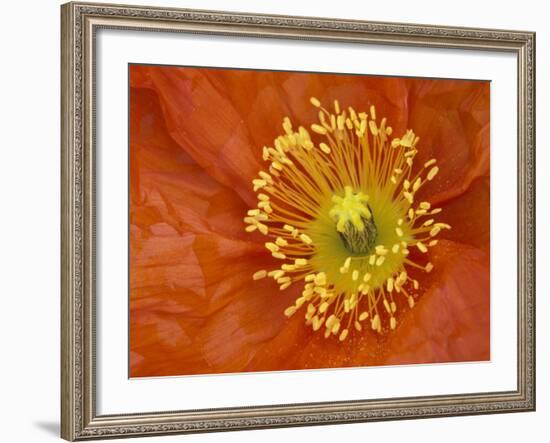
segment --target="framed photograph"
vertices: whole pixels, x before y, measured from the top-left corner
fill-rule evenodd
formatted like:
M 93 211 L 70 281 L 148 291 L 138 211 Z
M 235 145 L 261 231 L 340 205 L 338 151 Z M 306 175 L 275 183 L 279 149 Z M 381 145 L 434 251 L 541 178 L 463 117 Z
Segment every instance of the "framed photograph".
M 526 411 L 535 410 L 535 34 L 528 32 L 82 3 L 62 5 L 62 438 L 74 440 Z

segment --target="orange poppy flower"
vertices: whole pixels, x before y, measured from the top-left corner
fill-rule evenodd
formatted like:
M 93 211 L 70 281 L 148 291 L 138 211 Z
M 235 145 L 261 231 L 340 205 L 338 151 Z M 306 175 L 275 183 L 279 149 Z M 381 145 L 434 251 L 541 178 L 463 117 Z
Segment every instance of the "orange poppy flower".
M 488 360 L 489 349 L 489 83 L 469 81 L 132 65 L 130 69 L 130 371 L 132 377 Z M 391 270 L 392 259 L 380 260 L 379 269 L 391 269 L 374 288 L 368 289 L 365 268 L 353 269 L 350 259 L 338 264 L 348 280 L 364 285 L 359 291 L 339 283 L 324 282 L 338 278 L 311 268 L 312 256 L 306 252 L 307 244 L 318 240 L 297 228 L 315 197 L 292 194 L 292 177 L 302 176 L 314 194 L 332 177 L 339 183 L 336 160 L 327 160 L 347 138 L 326 138 L 318 108 L 335 102 L 336 110 L 326 112 L 326 128 L 340 124 L 344 134 L 348 107 L 357 110 L 355 129 L 350 121 L 350 131 L 370 140 L 370 149 L 390 147 L 393 137 L 406 170 L 406 151 L 415 159 L 411 171 L 410 199 L 425 205 L 421 208 L 405 202 L 395 207 L 434 212 L 433 220 L 401 219 L 399 232 L 410 240 L 394 243 L 403 255 Z M 353 191 L 341 192 L 327 203 L 334 223 L 341 227 L 330 234 L 367 251 L 377 259 L 390 251 L 376 248 L 366 233 L 381 228 L 376 198 Z M 268 196 L 258 197 L 265 185 L 258 171 L 267 171 L 264 160 L 289 162 L 273 192 L 289 192 L 287 202 L 272 203 Z M 262 150 L 282 134 L 281 143 L 305 143 L 308 136 L 317 150 L 302 160 L 282 154 L 291 148 L 281 146 L 279 154 Z M 297 220 L 286 235 L 282 223 L 267 234 L 274 234 L 267 251 L 255 209 L 263 200 L 262 215 L 273 220 Z M 396 163 L 386 161 L 384 180 L 394 180 L 402 187 L 407 180 L 390 170 Z M 308 295 L 314 310 L 308 317 L 303 290 L 308 281 L 320 294 Z M 276 252 L 296 259 L 283 269 Z M 370 172 L 381 158 L 366 160 Z M 271 162 L 270 179 L 279 180 Z M 310 169 L 300 161 L 318 162 Z M 304 233 L 302 244 L 291 242 Z M 273 270 L 286 269 L 280 276 Z M 299 133 L 299 125 L 309 129 Z

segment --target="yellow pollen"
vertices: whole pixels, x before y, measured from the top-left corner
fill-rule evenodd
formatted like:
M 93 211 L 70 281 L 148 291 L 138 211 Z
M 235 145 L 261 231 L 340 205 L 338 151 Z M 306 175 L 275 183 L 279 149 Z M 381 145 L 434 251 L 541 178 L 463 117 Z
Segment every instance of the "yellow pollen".
M 428 172 L 427 177 L 427 179 L 431 181 L 436 176 L 439 171 L 439 167 L 435 166 Z
M 318 134 L 322 135 L 326 135 L 327 133 L 327 129 L 323 126 L 317 124 L 313 124 L 311 127 L 312 130 Z
M 421 242 L 419 240 L 416 245 L 419 250 L 423 253 L 426 253 L 428 250 L 426 246 Z
M 313 97 L 310 98 L 310 102 L 313 106 L 318 107 L 320 107 L 321 103 L 320 102 L 317 98 Z
M 253 276 L 253 280 L 257 280 L 265 278 L 267 275 L 267 271 L 265 270 L 259 270 L 261 271 L 257 271 Z

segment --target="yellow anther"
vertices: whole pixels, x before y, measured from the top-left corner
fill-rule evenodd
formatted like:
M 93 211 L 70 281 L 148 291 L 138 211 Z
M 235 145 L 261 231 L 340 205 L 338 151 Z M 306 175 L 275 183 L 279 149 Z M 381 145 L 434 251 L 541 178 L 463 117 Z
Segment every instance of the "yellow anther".
M 436 163 L 436 159 L 432 159 L 428 161 L 424 164 L 424 167 L 427 168 L 431 166 Z
M 318 316 L 314 316 L 312 319 L 312 328 L 314 331 L 318 331 L 322 325 L 322 320 L 320 320 Z
M 279 269 L 280 270 L 277 270 L 271 271 L 267 274 L 271 277 L 276 280 L 277 280 L 284 276 L 284 271 Z
M 378 330 L 380 327 L 380 318 L 378 314 L 377 313 L 371 321 L 371 328 L 374 330 Z
M 383 264 L 385 260 L 385 256 L 379 256 L 376 260 L 376 266 L 382 266 L 382 264 Z
M 357 331 L 361 331 L 362 329 L 362 328 L 361 324 L 357 321 L 355 321 L 354 324 L 354 326 Z
M 416 243 L 417 248 L 423 253 L 426 253 L 428 250 L 426 246 L 420 241 Z
M 280 248 L 279 247 L 277 244 L 271 242 L 267 242 L 266 244 L 265 242 L 265 247 L 272 252 L 276 252 L 279 251 Z
M 269 231 L 267 226 L 265 224 L 259 223 L 255 226 L 257 226 L 259 231 L 264 235 L 267 235 Z
M 395 278 L 391 277 L 387 279 L 386 284 L 386 288 L 388 292 L 392 292 L 394 288 L 394 279 Z
M 292 128 L 292 124 L 289 118 L 285 116 L 283 120 L 282 126 L 286 134 L 292 134 L 293 132 Z
M 395 313 L 397 309 L 396 303 L 393 300 L 390 304 L 390 309 L 392 313 Z
M 415 303 L 414 298 L 412 296 L 408 296 L 407 298 L 408 304 L 411 309 L 414 307 Z
M 311 245 L 313 241 L 312 240 L 307 234 L 303 233 L 298 237 L 305 243 L 309 245 L 310 243 Z
M 327 130 L 325 127 L 318 124 L 312 124 L 311 127 L 312 131 L 316 133 L 321 135 L 325 135 L 327 134 Z
M 374 105 L 371 105 L 370 108 L 370 114 L 372 119 L 375 120 L 376 120 L 376 110 Z
M 369 123 L 369 127 L 370 131 L 374 137 L 378 135 L 378 128 L 373 120 L 370 120 Z
M 363 281 L 366 282 L 367 282 L 371 279 L 372 275 L 371 273 L 367 272 L 366 272 L 363 277 Z
M 344 341 L 348 335 L 348 329 L 344 329 L 341 333 L 339 337 L 339 341 Z
M 413 185 L 413 192 L 416 192 L 420 187 L 422 183 L 420 177 L 416 179 Z
M 310 99 L 310 103 L 314 106 L 316 107 L 320 107 L 321 105 L 320 101 L 315 97 L 311 97 Z
M 361 313 L 359 317 L 359 321 L 363 321 L 368 318 L 369 315 L 368 312 L 365 311 Z
M 439 167 L 435 166 L 428 172 L 427 176 L 427 180 L 431 180 L 430 181 L 436 176 L 439 171 Z
M 306 266 L 308 263 L 307 259 L 301 258 L 297 258 L 299 259 L 295 259 L 295 266 Z
M 280 259 L 286 259 L 286 255 L 280 252 L 272 252 L 272 256 L 275 258 Z
M 253 280 L 259 280 L 265 278 L 267 275 L 267 271 L 265 270 L 259 270 L 253 274 Z
M 326 278 L 326 274 L 323 272 L 321 272 L 317 274 L 316 275 L 314 278 L 314 283 L 318 286 L 323 286 L 325 285 L 327 281 Z
M 286 308 L 284 312 L 284 314 L 286 317 L 290 317 L 296 312 L 297 308 L 295 306 L 291 306 L 287 308 Z
M 396 324 L 397 322 L 395 318 L 395 317 L 392 316 L 390 319 L 390 327 L 393 331 L 396 327 Z
M 250 225 L 245 228 L 245 231 L 251 233 L 249 232 L 254 232 L 254 231 L 259 228 L 258 227 L 257 225 Z
M 316 286 L 314 289 L 314 293 L 318 294 L 322 298 L 326 297 L 328 293 L 327 292 L 326 288 L 325 288 L 321 286 Z
M 283 165 L 277 161 L 273 161 L 271 165 L 275 170 L 281 171 L 283 169 Z
M 261 179 L 254 179 L 253 181 L 252 179 L 254 193 L 255 192 L 264 187 L 267 183 L 265 180 Z
M 319 148 L 326 154 L 330 154 L 331 150 L 331 148 L 325 143 L 320 143 Z
M 356 268 L 354 271 L 353 269 L 352 275 L 352 279 L 353 281 L 357 281 L 359 276 L 359 272 Z
M 344 115 L 339 115 L 337 119 L 337 127 L 339 131 L 343 131 L 345 127 L 345 122 L 346 120 Z
M 375 251 L 377 255 L 387 255 L 388 251 L 383 245 L 379 245 L 375 247 Z
M 426 272 L 430 273 L 433 269 L 433 264 L 429 262 L 425 267 Z
M 287 271 L 292 271 L 296 270 L 296 266 L 292 264 L 286 264 L 286 263 L 281 266 L 281 268 L 282 270 Z
M 438 226 L 434 226 L 430 231 L 430 236 L 433 237 L 437 235 L 440 231 L 442 229 Z
M 395 231 L 398 236 L 399 237 L 403 237 L 404 234 L 402 229 L 400 227 L 397 227 L 396 226 Z
M 336 128 L 336 119 L 335 115 L 331 114 L 330 119 L 330 123 L 332 130 L 335 130 Z
M 344 311 L 345 313 L 349 313 L 350 311 L 350 302 L 347 298 L 345 301 L 344 299 Z
M 414 201 L 414 199 L 412 193 L 406 191 L 402 193 L 404 194 L 403 195 L 408 202 L 408 203 L 412 205 Z
M 325 323 L 326 328 L 330 330 L 335 323 L 336 322 L 338 322 L 338 318 L 333 314 L 327 318 L 327 319 Z

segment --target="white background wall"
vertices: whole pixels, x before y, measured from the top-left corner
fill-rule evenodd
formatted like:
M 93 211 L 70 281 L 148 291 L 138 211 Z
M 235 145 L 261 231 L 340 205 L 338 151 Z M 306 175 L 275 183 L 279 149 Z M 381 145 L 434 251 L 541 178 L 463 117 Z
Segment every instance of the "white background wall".
M 56 441 L 59 427 L 59 123 L 59 0 L 26 0 L 2 4 L 0 32 L 0 252 L 0 384 L 1 441 L 9 442 L 31 442 Z M 533 0 L 517 2 L 466 0 L 459 2 L 392 0 L 381 2 L 342 0 L 327 2 L 299 0 L 264 0 L 260 2 L 241 0 L 127 0 L 132 3 L 194 8 L 333 17 L 373 20 L 530 30 L 537 32 L 537 121 L 539 130 L 537 161 L 539 168 L 537 180 L 538 198 L 538 320 L 537 334 L 538 412 L 531 413 L 270 430 L 155 438 L 141 441 L 231 442 L 326 441 L 396 441 L 403 438 L 410 442 L 455 442 L 492 440 L 501 442 L 516 441 L 544 441 L 550 417 L 550 384 L 547 375 L 550 371 L 550 358 L 547 350 L 550 328 L 545 312 L 550 311 L 550 302 L 545 285 L 545 264 L 550 263 L 549 233 L 550 211 L 545 191 L 550 185 L 550 175 L 544 169 L 550 162 L 550 152 L 545 131 L 550 112 L 549 62 L 550 32 L 545 2 Z

